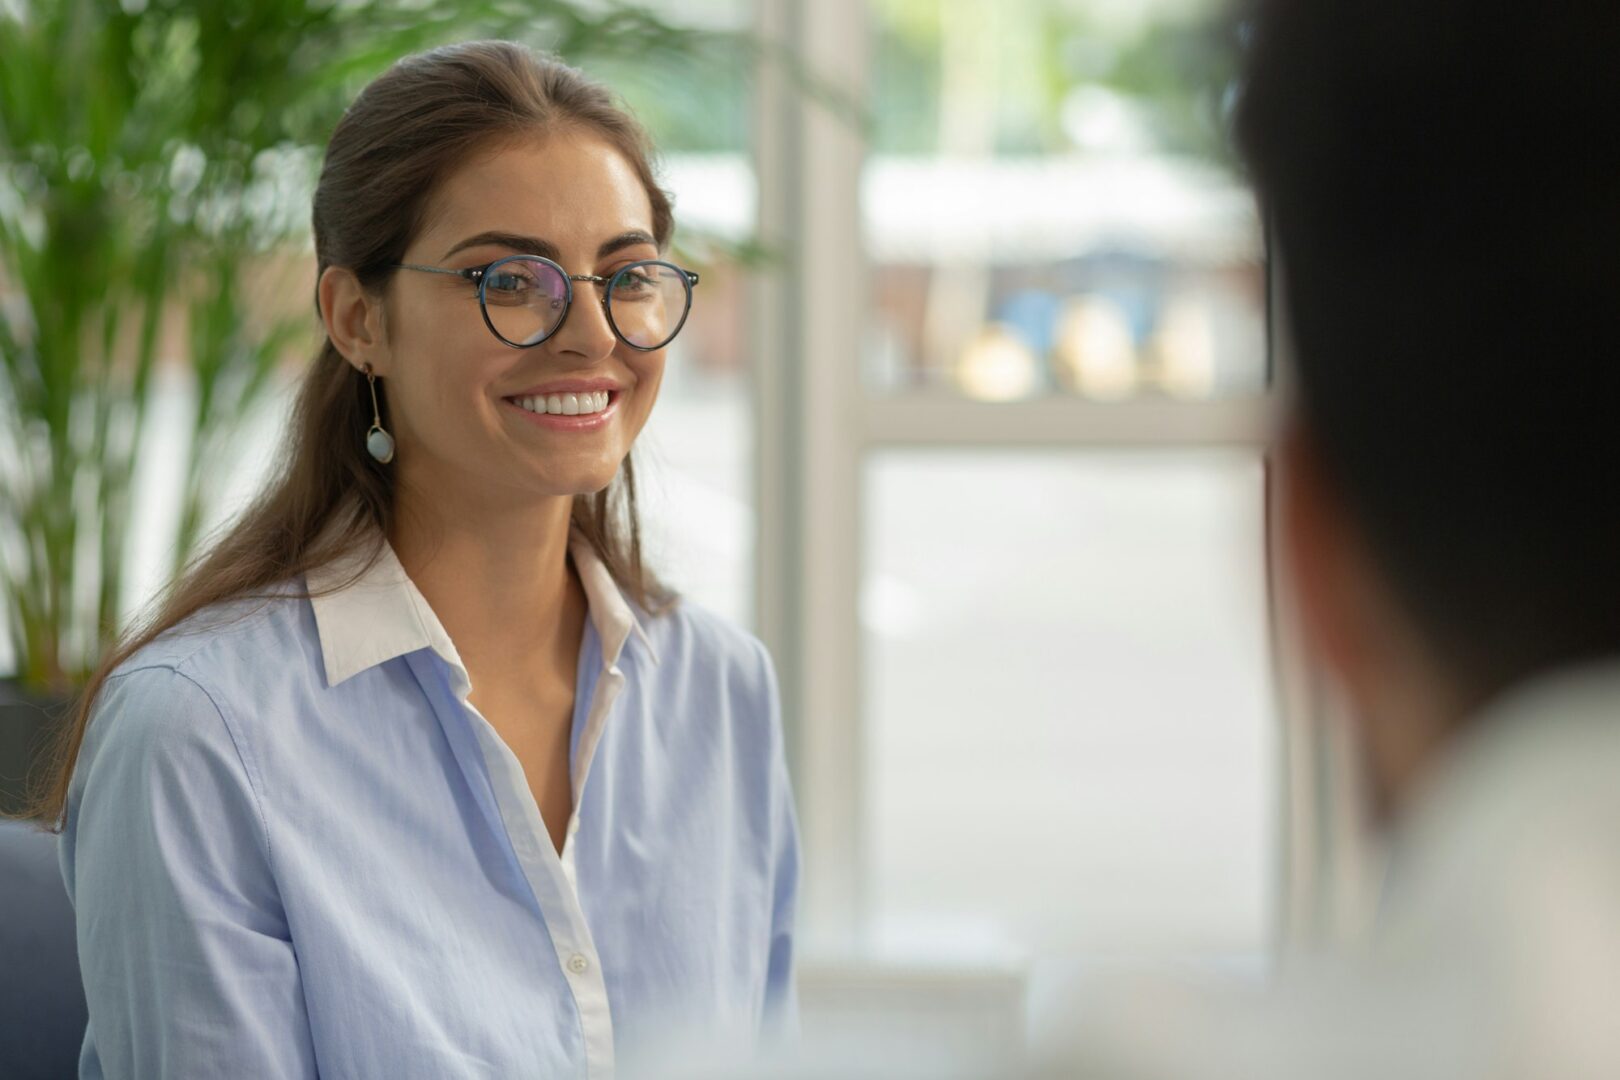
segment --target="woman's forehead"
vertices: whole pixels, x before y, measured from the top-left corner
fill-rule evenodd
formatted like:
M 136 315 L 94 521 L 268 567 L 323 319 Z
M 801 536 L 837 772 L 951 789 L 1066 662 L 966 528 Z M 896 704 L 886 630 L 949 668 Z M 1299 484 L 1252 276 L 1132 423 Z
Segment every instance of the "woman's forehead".
M 543 238 L 564 252 L 577 247 L 594 250 L 603 242 L 631 231 L 653 232 L 651 201 L 635 169 L 622 152 L 602 138 L 583 133 L 562 132 L 540 139 L 529 139 L 493 148 L 470 159 L 443 181 L 420 239 L 446 249 L 468 237 L 486 233 L 502 233 Z

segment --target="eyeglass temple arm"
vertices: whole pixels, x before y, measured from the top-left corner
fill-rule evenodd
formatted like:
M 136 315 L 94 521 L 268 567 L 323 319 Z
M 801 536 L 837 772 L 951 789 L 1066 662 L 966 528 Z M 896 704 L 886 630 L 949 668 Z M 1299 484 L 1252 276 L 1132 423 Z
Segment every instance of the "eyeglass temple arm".
M 473 282 L 478 282 L 482 277 L 486 268 L 478 267 L 459 269 L 444 268 L 417 264 L 393 264 L 398 268 L 457 276 Z

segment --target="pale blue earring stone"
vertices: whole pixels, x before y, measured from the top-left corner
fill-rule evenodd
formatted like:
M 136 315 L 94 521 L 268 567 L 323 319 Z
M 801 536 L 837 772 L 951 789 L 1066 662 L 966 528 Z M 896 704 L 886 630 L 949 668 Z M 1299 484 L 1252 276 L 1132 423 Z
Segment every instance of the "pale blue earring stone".
M 373 426 L 368 432 L 366 439 L 366 447 L 370 455 L 380 463 L 387 464 L 393 460 L 395 449 L 394 441 L 391 435 L 379 427 Z

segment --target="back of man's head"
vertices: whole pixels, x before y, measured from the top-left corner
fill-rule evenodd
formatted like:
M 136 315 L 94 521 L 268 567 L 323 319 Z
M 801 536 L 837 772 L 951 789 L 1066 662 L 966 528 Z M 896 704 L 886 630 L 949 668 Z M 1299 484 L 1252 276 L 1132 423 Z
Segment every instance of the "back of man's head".
M 1620 652 L 1620 2 L 1609 0 L 1260 0 L 1237 132 L 1272 225 L 1295 347 L 1299 418 L 1325 475 L 1410 618 L 1454 680 L 1477 697 L 1550 667 Z

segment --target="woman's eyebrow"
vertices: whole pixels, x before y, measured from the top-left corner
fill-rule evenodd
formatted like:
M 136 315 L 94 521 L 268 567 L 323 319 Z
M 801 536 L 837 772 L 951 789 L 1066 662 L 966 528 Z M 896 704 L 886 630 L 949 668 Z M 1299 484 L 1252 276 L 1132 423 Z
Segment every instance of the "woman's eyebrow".
M 460 251 L 472 247 L 490 245 L 506 247 L 515 253 L 537 255 L 556 261 L 560 261 L 560 253 L 557 247 L 549 241 L 529 236 L 499 231 L 488 231 L 464 239 L 448 250 L 442 258 L 446 259 Z M 599 248 L 597 258 L 604 258 L 623 248 L 640 245 L 657 246 L 655 238 L 645 230 L 633 229 L 604 242 Z
M 645 244 L 656 247 L 656 240 L 648 233 L 642 230 L 629 230 L 603 243 L 598 250 L 598 258 L 604 258 L 623 248 Z
M 442 258 L 446 259 L 465 248 L 489 245 L 506 247 L 519 254 L 539 255 L 554 261 L 558 260 L 560 253 L 556 246 L 545 240 L 524 235 L 499 231 L 487 231 L 462 240 L 447 251 Z

